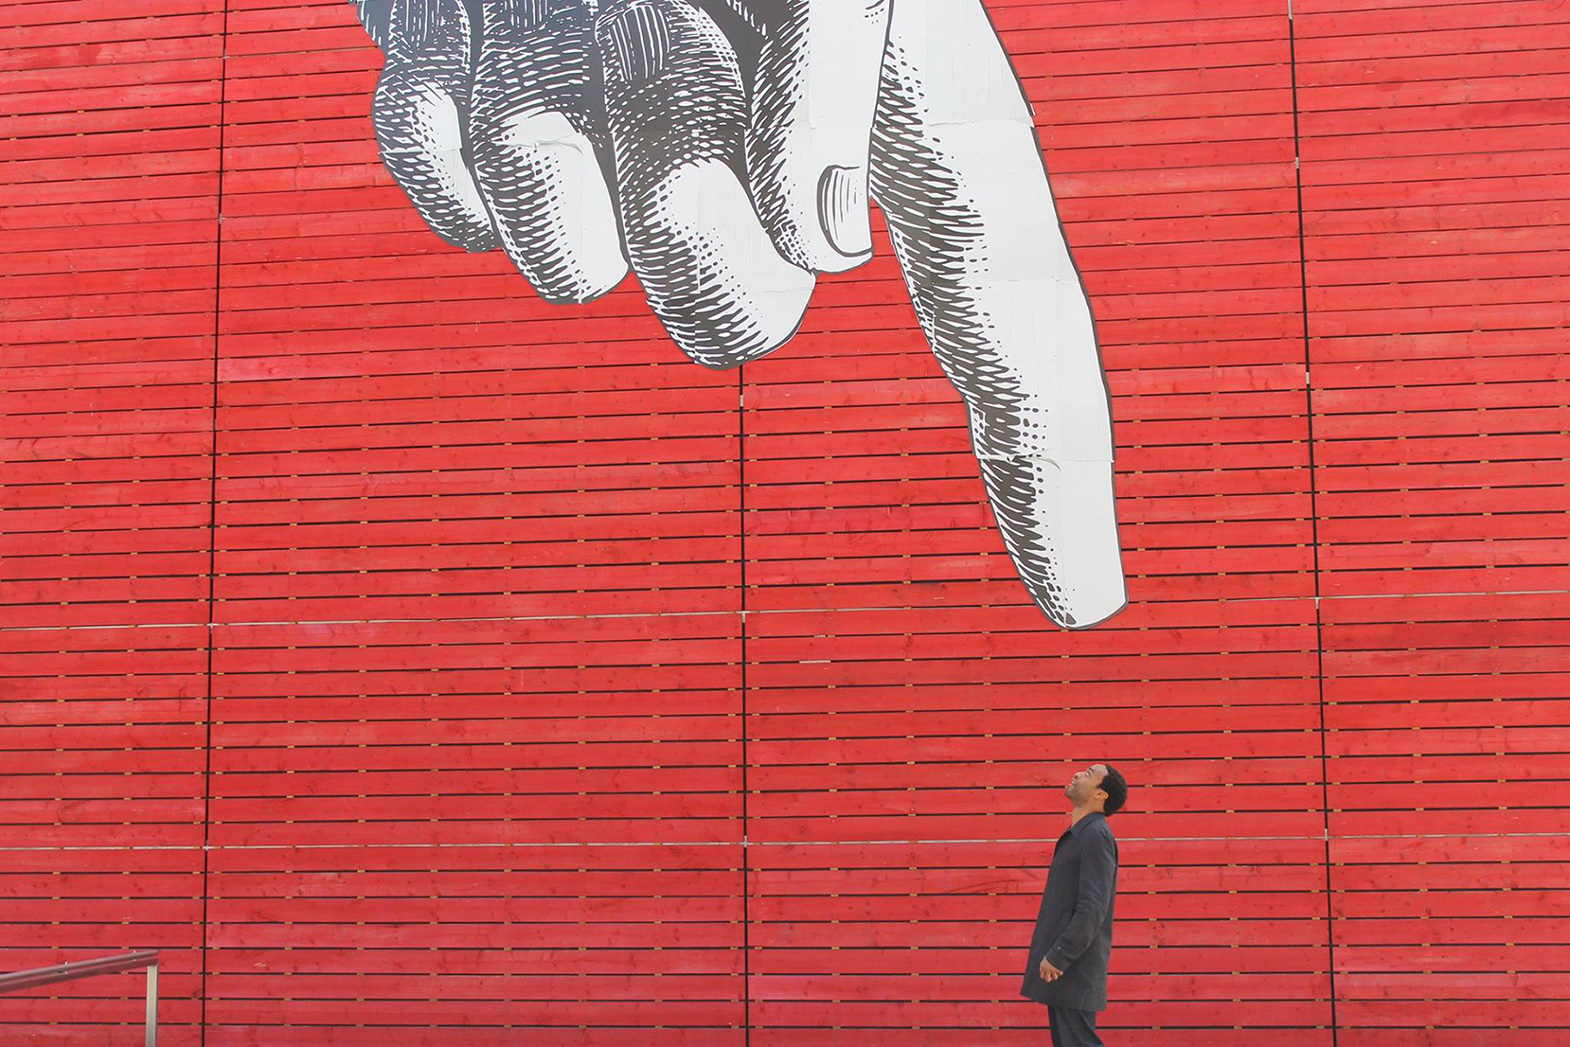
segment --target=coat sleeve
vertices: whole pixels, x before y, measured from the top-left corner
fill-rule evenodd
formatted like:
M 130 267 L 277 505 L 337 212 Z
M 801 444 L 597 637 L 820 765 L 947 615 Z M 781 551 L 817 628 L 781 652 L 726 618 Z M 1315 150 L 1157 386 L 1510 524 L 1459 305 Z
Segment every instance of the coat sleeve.
M 1095 832 L 1087 843 L 1081 862 L 1078 894 L 1074 911 L 1066 928 L 1044 956 L 1058 970 L 1065 970 L 1084 953 L 1101 929 L 1112 898 L 1117 861 L 1115 845 L 1109 832 Z

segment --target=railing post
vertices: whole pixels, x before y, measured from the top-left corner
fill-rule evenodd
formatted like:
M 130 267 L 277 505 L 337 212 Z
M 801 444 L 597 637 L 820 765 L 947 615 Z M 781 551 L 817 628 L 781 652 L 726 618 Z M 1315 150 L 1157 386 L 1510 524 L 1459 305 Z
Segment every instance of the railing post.
M 147 994 L 145 1028 L 145 1047 L 156 1047 L 157 1030 L 158 974 L 159 951 L 155 950 L 140 950 L 135 952 L 53 965 L 53 966 L 0 974 L 0 994 L 38 988 L 99 974 L 114 973 L 147 967 Z
M 147 967 L 146 1011 L 145 1024 L 145 1047 L 156 1047 L 157 1039 L 158 967 L 157 963 L 153 963 Z

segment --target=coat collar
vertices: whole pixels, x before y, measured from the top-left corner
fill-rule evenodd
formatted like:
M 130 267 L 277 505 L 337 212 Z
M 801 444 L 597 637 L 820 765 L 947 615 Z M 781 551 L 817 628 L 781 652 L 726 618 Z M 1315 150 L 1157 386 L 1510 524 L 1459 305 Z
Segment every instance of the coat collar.
M 1103 812 L 1090 812 L 1069 827 L 1068 831 L 1076 836 L 1090 823 L 1096 819 L 1105 820 L 1106 816 Z

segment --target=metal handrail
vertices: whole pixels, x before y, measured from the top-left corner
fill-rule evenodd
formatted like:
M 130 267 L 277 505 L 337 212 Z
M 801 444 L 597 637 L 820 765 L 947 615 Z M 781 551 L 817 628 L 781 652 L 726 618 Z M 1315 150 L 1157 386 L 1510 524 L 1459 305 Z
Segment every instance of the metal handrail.
M 157 1033 L 158 968 L 159 950 L 141 950 L 128 953 L 88 960 L 75 961 L 57 965 L 0 975 L 0 993 L 24 990 L 82 978 L 95 975 L 147 968 L 146 1012 L 145 1023 L 145 1047 L 156 1047 Z

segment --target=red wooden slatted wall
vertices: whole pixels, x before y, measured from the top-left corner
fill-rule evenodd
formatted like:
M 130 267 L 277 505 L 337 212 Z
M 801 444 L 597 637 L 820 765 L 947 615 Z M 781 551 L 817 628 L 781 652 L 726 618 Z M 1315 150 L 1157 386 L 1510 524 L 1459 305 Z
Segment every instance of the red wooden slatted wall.
M 1057 792 L 1077 764 L 1112 759 L 1138 786 L 1119 828 L 1124 861 L 1109 1043 L 1550 1047 L 1570 1035 L 1565 813 L 1567 596 L 1566 149 L 1569 10 L 1551 1 L 1447 2 L 1256 0 L 988 0 L 1037 111 L 1062 216 L 1095 303 L 1117 418 L 1120 517 L 1133 604 L 1102 629 L 1065 634 L 1027 603 L 990 521 L 958 404 L 924 345 L 881 233 L 879 261 L 822 285 L 799 338 L 741 374 L 685 363 L 630 285 L 585 308 L 543 307 L 499 254 L 465 256 L 432 236 L 379 166 L 367 111 L 380 60 L 343 0 L 143 0 L 132 14 L 98 0 L 0 2 L 4 502 L 0 958 L 9 969 L 145 945 L 166 949 L 165 1043 L 180 1045 L 933 1045 L 1045 1043 L 1044 1013 L 1014 996 L 1044 866 L 1062 823 Z M 135 975 L 0 999 L 1 1043 L 71 1045 L 134 1036 Z
M 1570 11 L 1554 3 L 1401 4 L 1308 0 L 1298 11 L 1297 33 L 1321 574 L 1335 956 L 1341 1045 L 1555 1044 L 1570 1034 L 1570 963 L 1563 786 L 1566 770 L 1570 520 L 1566 515 L 1567 300 L 1566 203 Z
M 404 1043 L 587 1042 L 665 1047 L 742 1025 L 740 486 L 735 378 L 683 364 L 631 287 L 573 313 L 542 306 L 502 255 L 466 256 L 437 242 L 383 173 L 366 128 L 379 59 L 344 3 L 287 6 L 246 2 L 229 9 L 218 417 L 211 935 L 207 1044 L 384 1045 L 394 1023 Z
M 220 0 L 144 0 L 134 9 L 105 2 L 0 4 L 0 333 L 0 440 L 4 440 L 0 640 L 3 687 L 0 891 L 0 965 L 13 970 L 143 946 L 166 949 L 166 1020 L 190 1033 L 198 1021 L 203 910 L 202 861 L 214 330 L 223 15 Z M 139 1021 L 140 975 L 121 974 L 1 999 L 2 1042 L 71 1045 L 105 1041 L 105 1025 Z

